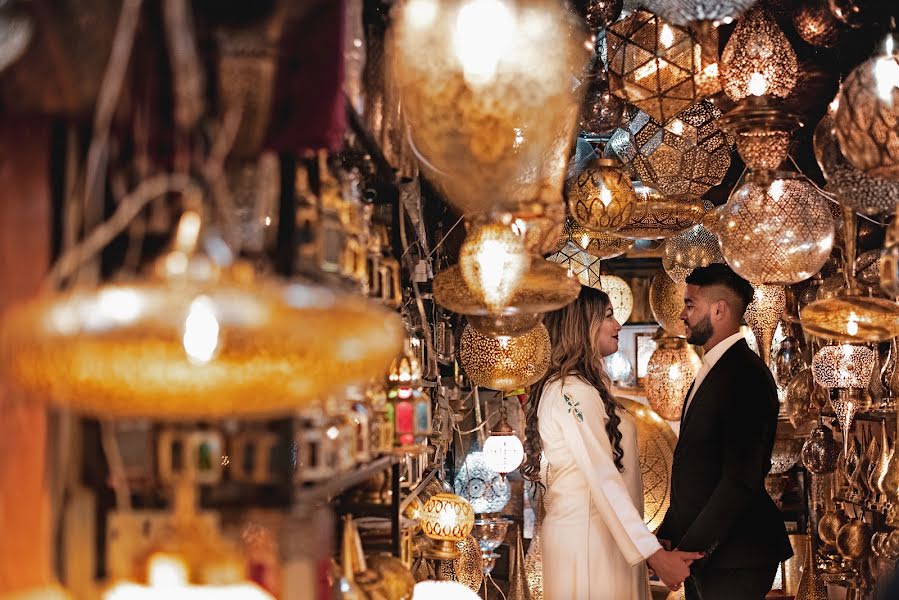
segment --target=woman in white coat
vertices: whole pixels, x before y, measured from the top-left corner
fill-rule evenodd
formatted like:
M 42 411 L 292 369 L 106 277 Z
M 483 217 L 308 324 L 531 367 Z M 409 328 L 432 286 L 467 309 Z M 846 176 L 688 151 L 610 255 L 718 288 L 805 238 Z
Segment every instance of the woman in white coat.
M 604 371 L 602 358 L 617 352 L 620 324 L 615 320 L 608 296 L 604 292 L 585 286 L 574 303 L 547 315 L 544 320 L 552 342 L 552 357 L 548 372 L 530 391 L 526 433 L 526 460 L 521 472 L 530 480 L 539 480 L 541 451 L 547 464 L 544 503 L 546 511 L 541 531 L 544 600 L 649 600 L 647 563 L 671 589 L 678 589 L 688 575 L 690 562 L 702 558 L 700 554 L 665 550 L 644 524 L 642 513 L 642 484 L 634 422 L 609 393 L 609 380 Z

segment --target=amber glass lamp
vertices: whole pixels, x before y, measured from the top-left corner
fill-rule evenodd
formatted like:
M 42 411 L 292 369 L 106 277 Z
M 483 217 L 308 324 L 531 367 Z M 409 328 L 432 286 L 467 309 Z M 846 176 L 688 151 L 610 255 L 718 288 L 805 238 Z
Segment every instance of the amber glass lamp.
M 597 158 L 587 165 L 574 180 L 568 184 L 568 203 L 570 212 L 578 224 L 590 231 L 601 232 L 613 232 L 627 222 L 638 199 L 628 176 L 623 170 L 620 162 L 610 158 Z
M 199 213 L 187 211 L 179 224 L 174 248 L 157 262 L 155 274 L 140 280 L 36 297 L 9 310 L 0 325 L 0 367 L 7 380 L 39 398 L 85 413 L 107 417 L 151 417 L 161 419 L 203 418 L 285 414 L 300 408 L 319 405 L 320 399 L 383 375 L 402 345 L 403 327 L 397 315 L 367 301 L 309 284 L 284 285 L 272 280 L 258 278 L 241 265 L 218 269 L 209 258 L 195 252 L 201 228 Z
M 530 263 L 530 257 L 524 243 L 524 238 L 509 223 L 495 222 L 476 226 L 468 235 L 460 250 L 459 263 L 464 280 L 468 286 L 493 314 L 501 311 L 510 301 L 519 287 Z
M 459 355 L 461 365 L 472 382 L 476 385 L 500 391 L 509 391 L 533 384 L 544 375 L 549 364 L 551 350 L 548 332 L 541 323 L 528 333 L 518 337 L 508 337 L 490 338 L 482 335 L 468 325 L 464 330 L 461 337 Z
M 423 533 L 435 543 L 428 553 L 431 557 L 446 560 L 459 559 L 460 553 L 456 544 L 464 540 L 470 533 L 474 524 L 474 513 L 469 502 L 456 494 L 445 492 L 441 492 L 430 497 L 421 510 L 420 521 Z
M 667 22 L 650 12 L 639 10 L 608 27 L 606 33 L 612 92 L 644 111 L 657 121 L 664 123 L 701 98 L 719 92 L 717 54 L 717 34 L 701 40 L 690 31 Z
M 834 239 L 833 216 L 826 200 L 820 196 L 811 184 L 799 174 L 787 172 L 750 173 L 743 185 L 735 190 L 719 215 L 718 235 L 723 256 L 733 270 L 751 282 L 784 285 L 800 282 L 814 275 L 829 258 Z
M 670 335 L 683 338 L 687 336 L 683 323 L 680 319 L 680 314 L 684 308 L 684 295 L 686 288 L 686 284 L 682 282 L 678 283 L 673 281 L 664 271 L 658 271 L 652 280 L 649 292 L 649 301 L 652 314 L 661 327 Z
M 580 97 L 570 84 L 571 75 L 582 71 L 589 57 L 585 34 L 572 13 L 553 0 L 519 0 L 511 3 L 488 0 L 403 0 L 392 9 L 388 47 L 388 71 L 399 96 L 412 150 L 416 154 L 424 174 L 441 190 L 449 202 L 464 212 L 477 212 L 492 208 L 511 208 L 539 197 L 543 185 L 560 191 L 568 152 L 557 152 L 558 141 L 573 139 Z
M 839 105 L 834 116 L 834 124 L 836 135 L 845 158 L 855 167 L 871 176 L 899 181 L 899 38 L 891 33 L 884 40 L 880 53 L 855 68 L 842 84 L 839 95 Z
M 645 383 L 647 400 L 655 412 L 664 419 L 675 421 L 680 420 L 684 401 L 687 393 L 701 366 L 700 358 L 684 339 L 667 335 L 656 334 L 657 348 L 649 360 Z

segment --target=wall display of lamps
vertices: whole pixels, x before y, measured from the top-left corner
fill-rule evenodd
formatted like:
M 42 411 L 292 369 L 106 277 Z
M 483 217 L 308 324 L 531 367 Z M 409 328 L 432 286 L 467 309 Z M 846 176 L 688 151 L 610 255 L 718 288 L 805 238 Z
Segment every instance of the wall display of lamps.
M 431 431 L 431 403 L 429 395 L 422 391 L 422 367 L 407 341 L 406 351 L 392 362 L 387 378 L 389 407 L 388 411 L 392 412 L 392 418 L 395 442 L 399 446 L 410 446 L 423 440 Z
M 831 345 L 821 348 L 813 357 L 812 368 L 815 381 L 820 385 L 830 390 L 830 400 L 842 430 L 843 438 L 844 456 L 848 451 L 848 442 L 851 425 L 857 411 L 866 409 L 871 404 L 867 392 L 875 360 L 874 352 L 866 346 L 845 343 L 838 345 Z
M 500 420 L 491 430 L 483 446 L 483 456 L 487 466 L 498 473 L 502 477 L 518 468 L 524 458 L 524 451 L 522 443 L 518 436 L 507 420 L 505 399 L 503 399 L 500 406 Z

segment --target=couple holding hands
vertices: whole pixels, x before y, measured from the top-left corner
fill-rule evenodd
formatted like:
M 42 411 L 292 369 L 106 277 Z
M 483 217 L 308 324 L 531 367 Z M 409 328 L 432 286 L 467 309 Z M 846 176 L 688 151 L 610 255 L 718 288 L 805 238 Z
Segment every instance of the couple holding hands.
M 689 343 L 704 347 L 703 363 L 685 399 L 679 440 L 674 454 L 670 506 L 662 524 L 654 534 L 643 524 L 643 494 L 635 426 L 632 418 L 615 400 L 602 358 L 617 352 L 620 327 L 606 293 L 585 286 L 575 302 L 544 317 L 553 347 L 549 372 L 530 390 L 523 475 L 530 480 L 540 480 L 542 453 L 545 515 L 541 533 L 545 600 L 649 600 L 647 569 L 651 569 L 671 590 L 683 589 L 688 600 L 761 600 L 770 589 L 779 563 L 793 554 L 780 513 L 763 487 L 769 469 L 779 406 L 775 385 L 770 371 L 744 340 L 739 328 L 754 288 L 725 265 L 715 264 L 695 269 L 687 279 L 683 319 Z

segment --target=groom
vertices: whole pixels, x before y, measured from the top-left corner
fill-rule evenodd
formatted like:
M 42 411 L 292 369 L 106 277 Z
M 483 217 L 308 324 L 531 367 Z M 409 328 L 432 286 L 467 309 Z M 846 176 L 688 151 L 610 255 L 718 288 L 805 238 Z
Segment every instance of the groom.
M 670 507 L 658 532 L 659 540 L 685 551 L 705 552 L 706 558 L 693 564 L 691 577 L 684 582 L 687 600 L 761 600 L 770 589 L 779 563 L 793 554 L 780 513 L 764 488 L 764 480 L 769 470 L 779 407 L 775 384 L 768 368 L 748 346 L 740 331 L 743 315 L 754 294 L 753 287 L 724 264 L 713 264 L 695 269 L 686 280 L 685 307 L 680 316 L 685 325 L 689 343 L 703 346 L 705 352 L 701 367 L 686 397 L 673 465 Z

